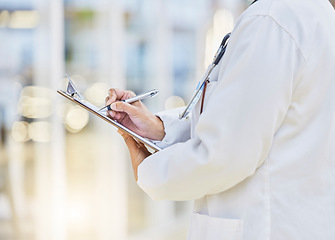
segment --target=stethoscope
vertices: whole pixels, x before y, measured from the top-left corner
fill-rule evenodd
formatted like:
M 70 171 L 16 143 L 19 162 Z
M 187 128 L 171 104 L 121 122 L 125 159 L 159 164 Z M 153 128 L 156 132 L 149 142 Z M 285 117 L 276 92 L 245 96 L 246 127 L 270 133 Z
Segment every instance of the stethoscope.
M 209 78 L 213 70 L 217 65 L 220 61 L 226 50 L 229 40 L 231 33 L 228 33 L 223 39 L 214 57 L 212 62 L 207 69 L 203 77 L 199 83 L 190 101 L 187 105 L 184 111 L 180 114 L 179 119 L 187 118 L 188 115 L 192 110 L 199 100 L 202 94 L 202 101 L 203 101 L 204 99 L 204 94 L 206 90 L 207 83 L 209 82 Z M 203 102 L 202 103 L 200 113 L 202 112 Z M 257 0 L 255 0 L 250 4 L 254 4 Z

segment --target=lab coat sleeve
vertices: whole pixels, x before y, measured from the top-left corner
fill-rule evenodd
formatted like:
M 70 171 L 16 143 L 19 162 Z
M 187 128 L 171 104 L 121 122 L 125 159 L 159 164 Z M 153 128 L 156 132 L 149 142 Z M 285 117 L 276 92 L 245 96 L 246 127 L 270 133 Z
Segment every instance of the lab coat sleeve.
M 187 117 L 187 119 L 179 119 L 179 115 L 183 110 L 185 108 L 174 108 L 176 109 L 172 109 L 154 114 L 158 117 L 163 121 L 165 136 L 162 141 L 154 141 L 155 144 L 163 149 L 168 147 L 175 143 L 187 141 L 190 137 L 190 121 Z
M 206 104 L 204 112 L 200 116 L 195 131 L 195 136 L 185 142 L 175 144 L 145 159 L 138 168 L 138 185 L 154 199 L 187 200 L 196 199 L 208 194 L 215 194 L 230 189 L 247 178 L 252 176 L 260 165 L 264 162 L 270 150 L 273 137 L 283 121 L 290 104 L 292 93 L 304 63 L 304 59 L 297 44 L 289 34 L 271 18 L 266 16 L 255 16 L 240 21 L 233 32 L 225 55 L 222 60 L 219 77 L 219 83 Z

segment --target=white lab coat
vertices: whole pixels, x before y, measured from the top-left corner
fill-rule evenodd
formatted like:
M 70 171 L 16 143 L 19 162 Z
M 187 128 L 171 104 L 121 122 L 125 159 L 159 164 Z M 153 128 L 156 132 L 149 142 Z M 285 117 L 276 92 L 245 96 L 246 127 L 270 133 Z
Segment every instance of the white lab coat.
M 195 200 L 189 231 L 189 239 L 196 240 L 241 240 L 335 240 L 335 59 L 335 13 L 328 0 L 260 0 L 245 11 L 237 22 L 232 34 L 227 50 L 209 84 L 205 99 L 204 112 L 199 116 L 199 103 L 194 110 L 190 120 L 178 120 L 179 110 L 159 115 L 164 123 L 166 135 L 161 144 L 165 149 L 145 159 L 140 165 L 138 171 L 138 185 L 154 199 Z

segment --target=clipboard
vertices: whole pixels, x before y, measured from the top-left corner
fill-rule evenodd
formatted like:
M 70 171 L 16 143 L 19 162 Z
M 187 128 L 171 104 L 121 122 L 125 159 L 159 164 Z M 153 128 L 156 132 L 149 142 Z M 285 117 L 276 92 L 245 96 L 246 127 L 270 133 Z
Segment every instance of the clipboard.
M 124 126 L 118 122 L 108 117 L 104 113 L 98 112 L 99 108 L 93 104 L 89 102 L 78 92 L 74 86 L 74 85 L 70 79 L 68 78 L 69 81 L 67 90 L 66 92 L 62 90 L 57 90 L 58 93 L 81 107 L 92 113 L 96 116 L 102 119 L 111 124 L 117 128 L 127 133 L 137 140 L 137 141 L 141 142 L 152 149 L 156 151 L 158 151 L 162 150 L 161 148 L 156 145 L 148 139 L 141 136 Z

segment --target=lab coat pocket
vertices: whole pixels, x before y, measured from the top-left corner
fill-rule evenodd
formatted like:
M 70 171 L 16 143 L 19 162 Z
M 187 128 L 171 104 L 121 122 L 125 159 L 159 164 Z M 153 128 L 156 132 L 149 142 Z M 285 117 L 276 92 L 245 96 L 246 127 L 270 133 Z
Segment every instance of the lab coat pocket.
M 203 215 L 198 213 L 193 213 L 191 219 L 188 240 L 243 240 L 243 221 L 238 219 L 227 219 L 221 218 L 211 217 L 207 215 Z

